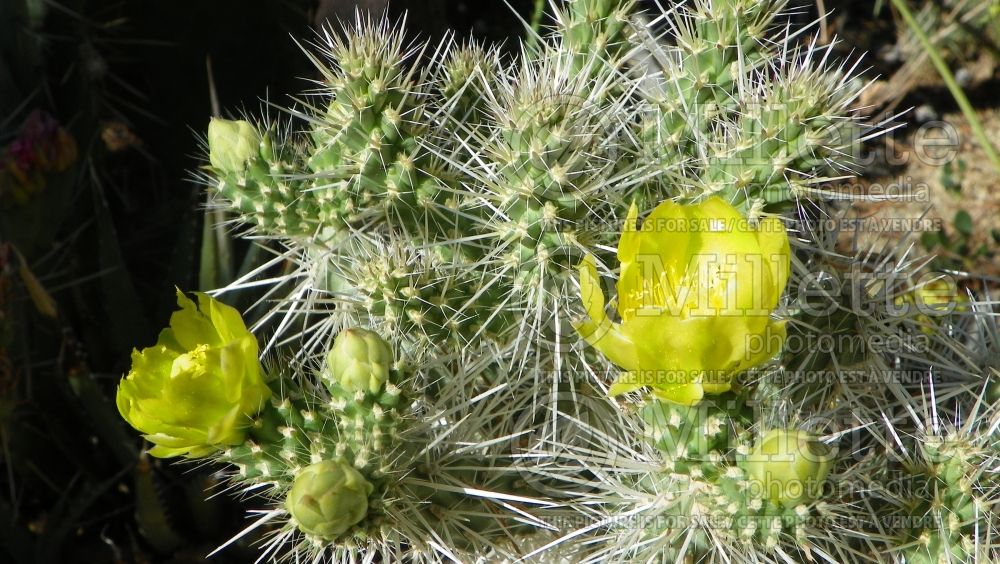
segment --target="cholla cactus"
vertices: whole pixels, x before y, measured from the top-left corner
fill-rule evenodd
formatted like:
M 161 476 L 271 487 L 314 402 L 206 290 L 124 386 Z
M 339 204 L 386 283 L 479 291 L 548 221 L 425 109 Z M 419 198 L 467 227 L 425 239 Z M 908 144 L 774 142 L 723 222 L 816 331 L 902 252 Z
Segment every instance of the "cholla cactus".
M 917 398 L 903 405 L 898 418 L 890 420 L 875 439 L 872 449 L 880 450 L 883 463 L 868 474 L 866 487 L 877 502 L 878 523 L 891 524 L 890 551 L 907 562 L 992 562 L 1000 558 L 997 536 L 1000 532 L 1000 515 L 997 504 L 1000 499 L 1000 484 L 996 470 L 997 459 L 996 429 L 1000 424 L 995 403 L 982 391 L 969 391 L 946 400 L 939 397 L 933 389 L 933 380 L 927 380 L 931 390 L 927 397 Z
M 918 381 L 851 379 L 852 373 L 947 372 L 934 389 L 952 399 L 984 385 L 978 362 L 996 352 L 996 331 L 968 318 L 984 306 L 972 304 L 955 315 L 901 307 L 936 302 L 923 294 L 937 282 L 919 277 L 925 261 L 887 252 L 841 252 L 837 229 L 815 228 L 817 216 L 840 213 L 829 201 L 868 130 L 849 107 L 862 88 L 850 68 L 786 27 L 783 1 L 696 0 L 647 19 L 630 0 L 554 1 L 555 32 L 513 61 L 478 45 L 408 46 L 400 29 L 360 17 L 339 36 L 330 30 L 308 51 L 320 74 L 319 87 L 297 102 L 283 122 L 213 120 L 208 129 L 209 173 L 217 204 L 235 212 L 250 234 L 285 250 L 275 261 L 293 264 L 293 273 L 266 281 L 274 306 L 253 329 L 269 328 L 260 385 L 222 402 L 214 379 L 198 380 L 225 424 L 193 418 L 206 432 L 162 433 L 159 396 L 172 392 L 159 378 L 142 388 L 141 418 L 123 401 L 122 413 L 170 455 L 207 458 L 227 467 L 234 489 L 265 505 L 254 527 L 268 527 L 262 558 L 324 561 L 812 561 L 993 557 L 995 524 L 975 530 L 976 511 L 992 511 L 994 457 L 991 387 L 977 398 L 970 420 L 954 409 L 952 433 L 914 417 L 926 396 Z M 815 350 L 809 339 L 872 337 L 906 342 L 901 349 Z M 884 527 L 878 519 L 908 512 L 933 517 L 922 526 Z M 825 286 L 829 277 L 851 272 L 875 274 L 854 285 Z M 788 298 L 786 288 L 809 289 L 819 303 Z M 902 471 L 910 473 L 899 496 L 883 495 Z M 872 483 L 879 485 L 880 507 L 864 498 Z M 263 284 L 251 277 L 229 288 Z M 644 380 L 651 372 L 678 380 Z
M 656 184 L 669 183 L 671 192 L 697 198 L 704 194 L 721 194 L 756 217 L 765 206 L 803 199 L 824 199 L 819 185 L 850 168 L 862 128 L 849 107 L 862 90 L 847 67 L 830 67 L 830 47 L 796 46 L 791 33 L 774 25 L 787 2 L 775 1 L 736 0 L 720 2 L 700 0 L 670 11 L 642 29 L 641 43 L 646 50 L 643 91 L 650 108 L 640 130 L 649 159 L 670 170 L 680 166 L 679 175 L 664 175 Z M 659 39 L 661 30 L 672 39 L 666 46 Z M 662 192 L 654 191 L 646 196 L 655 200 L 663 197 Z

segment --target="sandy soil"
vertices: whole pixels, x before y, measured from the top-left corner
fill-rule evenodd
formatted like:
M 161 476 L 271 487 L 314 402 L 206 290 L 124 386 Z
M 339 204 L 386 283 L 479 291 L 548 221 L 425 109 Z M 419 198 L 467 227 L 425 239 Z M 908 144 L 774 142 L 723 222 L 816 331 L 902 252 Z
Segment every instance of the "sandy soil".
M 944 115 L 917 128 L 901 143 L 885 142 L 887 157 L 902 163 L 895 174 L 862 180 L 861 184 L 872 194 L 886 193 L 897 196 L 880 201 L 862 201 L 855 206 L 859 216 L 866 219 L 858 240 L 863 244 L 873 242 L 876 237 L 884 236 L 892 240 L 901 240 L 914 225 L 920 231 L 945 229 L 951 239 L 955 237 L 954 217 L 962 209 L 971 216 L 974 228 L 967 247 L 975 250 L 984 244 L 993 251 L 997 248 L 990 231 L 1000 230 L 1000 175 L 977 142 L 961 113 Z M 992 252 L 982 257 L 961 256 L 938 247 L 934 250 L 951 265 L 977 274 L 1000 275 L 1000 265 Z M 1000 111 L 988 110 L 979 114 L 987 134 L 995 146 L 1000 146 Z M 910 197 L 899 197 L 902 188 L 909 187 Z M 924 214 L 928 221 L 913 222 Z

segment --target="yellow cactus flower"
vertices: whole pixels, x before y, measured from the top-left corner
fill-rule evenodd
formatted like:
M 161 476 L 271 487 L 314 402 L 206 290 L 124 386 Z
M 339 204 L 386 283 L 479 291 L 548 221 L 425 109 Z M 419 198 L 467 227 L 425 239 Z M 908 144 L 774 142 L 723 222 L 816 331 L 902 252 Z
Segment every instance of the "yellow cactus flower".
M 197 293 L 197 305 L 178 290 L 178 303 L 182 309 L 171 316 L 170 327 L 161 332 L 155 345 L 132 353 L 132 369 L 120 383 L 117 393 L 117 406 L 124 419 L 155 445 L 149 454 L 163 458 L 183 455 L 190 458 L 203 457 L 225 445 L 235 445 L 244 442 L 246 428 L 271 393 L 264 381 L 258 357 L 258 345 L 237 311 L 204 294 Z
M 706 394 L 728 392 L 734 375 L 769 360 L 779 351 L 785 336 L 784 324 L 770 319 L 787 283 L 791 256 L 787 233 L 780 219 L 768 218 L 753 226 L 734 208 L 721 198 L 714 197 L 695 205 L 680 205 L 667 200 L 656 207 L 638 230 L 636 206 L 631 206 L 617 252 L 622 269 L 617 285 L 617 308 L 621 323 L 611 322 L 605 311 L 605 301 L 593 257 L 587 256 L 579 267 L 583 304 L 589 318 L 575 322 L 575 328 L 588 342 L 624 371 L 609 390 L 612 396 L 649 386 L 656 398 L 692 406 Z

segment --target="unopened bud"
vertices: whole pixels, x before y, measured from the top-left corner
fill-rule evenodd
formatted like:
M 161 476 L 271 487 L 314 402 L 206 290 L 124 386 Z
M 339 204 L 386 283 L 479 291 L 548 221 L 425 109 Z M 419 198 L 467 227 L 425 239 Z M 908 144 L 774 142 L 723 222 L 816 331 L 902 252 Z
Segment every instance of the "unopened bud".
M 393 357 L 390 345 L 375 332 L 363 329 L 354 328 L 342 331 L 336 338 L 332 349 L 327 358 L 327 369 L 324 378 L 351 393 L 378 394 L 388 379 Z
M 824 481 L 830 471 L 834 455 L 832 449 L 818 440 L 814 435 L 802 430 L 774 429 L 761 438 L 751 453 L 747 457 L 747 469 L 755 487 L 762 488 L 764 497 L 786 508 L 791 508 L 818 498 Z
M 242 173 L 247 167 L 247 163 L 259 155 L 261 138 L 252 124 L 243 120 L 227 120 L 215 118 L 209 123 L 208 132 L 209 158 L 212 166 L 222 172 L 229 173 Z
M 285 501 L 285 507 L 301 531 L 328 540 L 334 540 L 366 517 L 368 510 L 368 498 L 374 487 L 352 466 L 341 461 L 325 460 L 305 467 L 297 474 Z

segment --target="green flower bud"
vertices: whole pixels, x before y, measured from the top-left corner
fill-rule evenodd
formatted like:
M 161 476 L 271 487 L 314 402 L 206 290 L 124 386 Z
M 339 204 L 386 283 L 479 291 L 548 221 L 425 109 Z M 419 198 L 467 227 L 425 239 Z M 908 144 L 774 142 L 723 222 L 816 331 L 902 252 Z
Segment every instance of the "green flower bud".
M 285 507 L 301 531 L 328 540 L 334 540 L 363 519 L 368 513 L 368 498 L 374 487 L 356 470 L 342 461 L 326 460 L 306 466 L 296 477 L 285 501 Z
M 369 330 L 354 328 L 339 333 L 327 358 L 327 371 L 325 377 L 349 392 L 360 391 L 367 394 L 377 394 L 388 379 L 393 357 L 389 344 L 376 333 Z
M 814 500 L 819 496 L 823 483 L 831 468 L 834 455 L 833 451 L 808 432 L 801 430 L 774 429 L 767 433 L 757 444 L 747 458 L 747 469 L 754 483 L 753 488 L 763 488 L 764 497 L 786 508 L 792 508 L 800 504 Z
M 244 171 L 248 162 L 254 159 L 259 155 L 261 139 L 259 134 L 252 124 L 243 120 L 228 120 L 213 118 L 209 124 L 208 132 L 209 157 L 212 166 L 222 172 L 227 173 L 240 173 Z
M 149 453 L 157 457 L 185 456 L 191 458 L 203 457 L 226 445 L 237 445 L 245 441 L 245 429 L 271 393 L 263 379 L 258 357 L 258 345 L 237 311 L 204 294 L 197 294 L 197 305 L 178 290 L 178 303 L 182 309 L 172 315 L 169 328 L 162 330 L 155 346 L 132 352 L 132 369 L 119 385 L 116 399 L 118 409 L 125 420 L 155 445 Z

